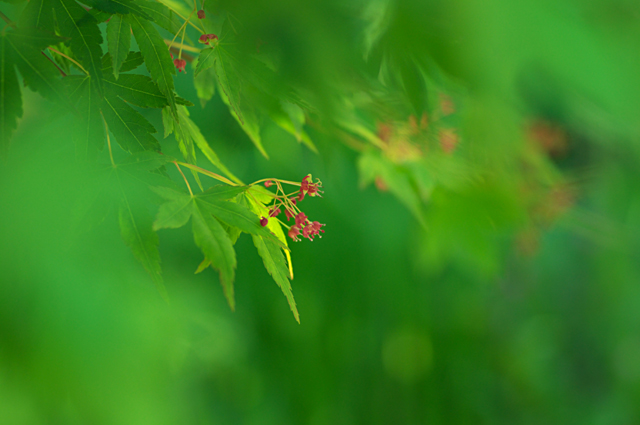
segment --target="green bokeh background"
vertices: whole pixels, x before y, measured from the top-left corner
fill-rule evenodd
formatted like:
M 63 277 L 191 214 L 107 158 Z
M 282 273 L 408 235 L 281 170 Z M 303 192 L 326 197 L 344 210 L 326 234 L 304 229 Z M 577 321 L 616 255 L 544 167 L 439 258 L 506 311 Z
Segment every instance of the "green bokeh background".
M 427 58 L 470 94 L 464 122 L 476 161 L 500 165 L 490 183 L 477 183 L 461 190 L 437 188 L 426 210 L 426 230 L 392 194 L 359 185 L 357 154 L 327 133 L 308 129 L 320 152 L 316 155 L 274 124 L 262 129 L 268 162 L 257 151 L 218 98 L 192 109 L 192 118 L 227 165 L 246 182 L 270 176 L 297 181 L 310 172 L 324 182 L 325 197 L 305 200 L 307 215 L 326 224 L 324 238 L 292 244 L 295 278 L 292 283 L 302 323 L 295 323 L 284 297 L 266 272 L 247 234 L 237 241 L 236 312 L 230 312 L 213 269 L 193 275 L 202 257 L 186 229 L 159 231 L 163 273 L 172 302 L 167 306 L 121 239 L 114 212 L 86 233 L 74 230 L 72 206 L 84 194 L 84 170 L 73 161 L 74 149 L 68 134 L 70 117 L 25 88 L 25 112 L 0 175 L 0 424 L 640 424 L 640 145 L 638 119 L 640 111 L 640 6 L 634 1 L 466 1 L 448 2 L 237 2 L 215 5 L 232 11 L 250 35 L 270 34 L 286 80 L 308 88 L 317 106 L 330 116 L 333 98 L 346 81 L 333 78 L 348 69 L 368 70 L 358 51 L 358 35 L 366 23 L 359 11 L 391 6 L 393 11 L 384 43 L 401 57 Z M 578 182 L 579 194 L 573 208 L 544 230 L 534 253 L 526 256 L 515 247 L 516 222 L 522 219 L 516 192 L 509 190 L 515 131 L 520 115 L 534 114 L 560 124 L 570 135 L 570 150 L 555 166 Z M 178 77 L 177 92 L 198 104 L 190 79 Z M 158 111 L 145 115 L 161 129 Z M 162 150 L 178 153 L 166 138 Z

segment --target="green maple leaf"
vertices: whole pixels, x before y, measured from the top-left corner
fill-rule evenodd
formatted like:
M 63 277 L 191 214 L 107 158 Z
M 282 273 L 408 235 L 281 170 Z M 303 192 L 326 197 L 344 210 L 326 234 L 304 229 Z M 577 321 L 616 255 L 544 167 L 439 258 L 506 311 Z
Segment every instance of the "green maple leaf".
M 146 19 L 152 19 L 149 15 L 144 12 L 137 3 L 130 0 L 84 0 L 85 3 L 93 8 L 111 15 L 118 14 L 135 14 Z
M 52 12 L 52 7 L 51 0 L 30 0 L 25 6 L 18 22 L 19 28 L 36 28 L 53 34 L 55 30 L 54 16 Z
M 131 28 L 128 22 L 123 19 L 121 15 L 115 14 L 111 18 L 107 24 L 107 37 L 108 49 L 113 62 L 112 65 L 113 74 L 117 80 L 119 75 L 120 69 L 129 52 L 131 41 Z
M 21 92 L 15 69 L 17 67 L 24 80 L 25 84 L 48 99 L 68 105 L 64 91 L 59 79 L 60 73 L 55 67 L 41 52 L 45 47 L 61 42 L 61 38 L 37 29 L 17 29 L 8 31 L 0 36 L 0 154 L 4 154 L 8 148 L 8 144 L 13 132 L 17 127 L 17 119 L 22 116 L 22 105 Z
M 176 123 L 174 120 L 170 119 L 167 107 L 163 111 L 163 120 L 165 131 L 165 137 L 172 133 L 174 133 L 179 145 L 181 151 L 187 162 L 196 165 L 196 160 L 195 145 L 200 149 L 211 163 L 230 179 L 240 184 L 240 181 L 221 161 L 215 152 L 210 146 L 195 123 L 189 117 L 189 113 L 187 108 L 180 106 L 178 110 L 180 121 Z
M 93 145 L 97 150 L 101 150 L 104 146 L 105 134 L 105 130 L 100 113 L 99 104 L 99 95 L 91 84 L 91 77 L 85 76 L 70 75 L 63 79 L 63 84 L 67 87 L 68 96 L 79 119 L 76 122 L 76 126 L 73 136 L 76 148 L 76 157 L 80 160 L 87 160 L 96 150 L 90 150 Z
M 136 68 L 144 63 L 144 60 L 140 52 L 129 51 L 125 59 L 121 64 L 119 72 L 122 73 L 130 71 Z M 113 72 L 113 61 L 111 57 L 110 53 L 106 53 L 102 59 L 102 68 L 103 74 L 108 74 Z
M 215 95 L 215 73 L 213 68 L 208 68 L 200 72 L 196 75 L 195 71 L 198 67 L 200 57 L 197 57 L 195 62 L 193 65 L 194 69 L 193 76 L 194 86 L 202 107 L 204 108 L 205 104 Z
M 236 258 L 234 249 L 228 234 L 217 219 L 213 216 L 207 204 L 198 199 L 194 199 L 193 205 L 192 224 L 192 229 L 196 245 L 201 248 L 203 255 L 211 261 L 211 266 L 220 272 L 220 279 L 225 296 L 232 310 L 234 310 L 235 306 L 233 282 L 235 276 Z
M 162 28 L 168 31 L 172 34 L 176 34 L 179 30 L 182 24 L 178 16 L 166 6 L 161 3 L 150 1 L 138 0 L 137 3 L 141 10 L 148 14 L 155 23 Z
M 102 79 L 102 67 L 101 63 L 102 55 L 102 50 L 101 45 L 103 41 L 101 32 L 98 26 L 98 21 L 81 6 L 73 0 L 51 0 L 57 21 L 59 30 L 61 35 L 70 39 L 70 48 L 83 66 L 92 77 L 92 84 L 95 84 L 99 93 L 103 94 Z
M 136 74 L 121 74 L 118 80 L 111 77 L 105 77 L 105 84 L 110 92 L 117 95 L 128 102 L 140 107 L 147 108 L 162 108 L 168 105 L 168 101 L 165 95 L 159 89 L 152 79 L 144 75 Z
M 134 15 L 130 14 L 124 17 L 130 24 L 148 70 L 152 78 L 157 84 L 161 92 L 167 97 L 172 114 L 175 120 L 179 121 L 176 104 L 174 89 L 173 75 L 175 75 L 175 68 L 166 45 L 155 27 L 149 21 Z
M 285 296 L 296 321 L 300 322 L 297 308 L 289 279 L 290 271 L 287 267 L 285 258 L 281 249 L 283 244 L 288 250 L 286 238 L 279 222 L 274 219 L 269 219 L 266 228 L 270 230 L 272 234 L 276 236 L 279 243 L 274 242 L 273 238 L 266 238 L 260 235 L 252 235 L 253 243 L 262 259 L 266 270 L 272 277 Z M 264 205 L 270 202 L 272 198 L 267 190 L 261 187 L 252 186 L 249 192 L 252 196 L 243 195 L 240 203 L 246 206 L 257 216 L 262 216 L 267 217 L 269 209 Z M 288 251 L 284 251 L 289 259 Z
M 209 260 L 212 267 L 219 271 L 221 284 L 226 298 L 231 308 L 235 308 L 233 281 L 235 276 L 236 258 L 232 243 L 227 233 L 221 224 L 213 215 L 209 208 L 209 204 L 201 199 L 184 193 L 168 189 L 156 189 L 157 193 L 164 197 L 166 201 L 160 208 L 153 226 L 154 230 L 165 228 L 176 228 L 184 226 L 191 217 L 192 225 L 192 231 L 196 245 L 200 248 L 204 256 Z
M 109 126 L 109 130 L 115 135 L 119 144 L 124 150 L 132 153 L 147 150 L 159 151 L 160 147 L 158 141 L 153 135 L 156 131 L 155 127 L 150 123 L 141 115 L 118 97 L 112 94 L 107 94 L 102 100 L 100 108 Z

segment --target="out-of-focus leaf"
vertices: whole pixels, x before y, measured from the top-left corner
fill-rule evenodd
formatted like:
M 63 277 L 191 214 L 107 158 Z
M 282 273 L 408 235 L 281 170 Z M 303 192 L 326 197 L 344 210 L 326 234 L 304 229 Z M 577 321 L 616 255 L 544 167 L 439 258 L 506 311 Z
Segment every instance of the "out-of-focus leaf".
M 119 212 L 119 220 L 122 237 L 126 245 L 130 247 L 134 256 L 144 267 L 150 275 L 156 287 L 164 299 L 168 301 L 169 299 L 161 274 L 160 257 L 158 250 L 159 240 L 156 232 L 152 230 L 151 223 L 151 219 L 143 208 L 139 208 L 135 210 L 124 192 Z
M 11 48 L 9 46 L 5 35 L 0 36 L 0 75 L 3 75 L 0 79 L 0 158 L 6 154 L 13 131 L 17 128 L 17 119 L 22 117 L 23 112 L 22 107 L 22 98 L 13 61 L 10 57 L 11 53 Z

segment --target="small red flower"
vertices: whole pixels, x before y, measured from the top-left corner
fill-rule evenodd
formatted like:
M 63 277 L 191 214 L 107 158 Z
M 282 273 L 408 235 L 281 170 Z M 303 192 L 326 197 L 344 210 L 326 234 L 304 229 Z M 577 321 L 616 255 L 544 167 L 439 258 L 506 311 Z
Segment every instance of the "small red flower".
M 277 206 L 273 206 L 269 211 L 269 215 L 270 217 L 274 217 L 278 216 L 281 212 L 281 209 L 278 207 Z
M 298 195 L 298 201 L 302 201 L 306 194 L 312 196 L 321 196 L 318 194 L 324 193 L 318 189 L 322 187 L 322 183 L 318 179 L 316 183 L 311 183 L 312 176 L 309 174 L 303 178 L 300 187 L 300 191 Z
M 314 223 L 309 223 L 304 227 L 303 232 L 303 237 L 305 237 L 312 241 L 314 236 L 317 235 L 321 238 L 320 232 L 324 232 L 325 231 L 320 228 L 325 225 L 320 223 L 316 221 L 312 222 Z
M 268 188 L 269 187 L 273 185 L 273 182 L 270 180 L 268 180 L 264 182 L 264 186 Z
M 287 220 L 294 217 L 294 215 L 295 215 L 293 211 L 287 208 L 285 208 L 285 214 L 287 218 Z
M 308 222 L 308 218 L 304 212 L 301 212 L 297 214 L 295 218 L 296 225 L 304 225 Z
M 264 217 L 261 217 L 260 222 L 261 226 L 264 227 L 268 224 L 268 219 Z
M 300 234 L 301 225 L 295 225 L 291 227 L 288 232 L 288 236 L 294 240 L 296 242 L 300 240 L 298 237 Z
M 186 66 L 186 61 L 183 59 L 174 59 L 173 64 L 174 62 L 174 64 L 178 70 L 180 72 L 184 71 Z
M 205 17 L 205 11 L 203 10 L 198 10 L 197 15 L 199 20 L 200 19 L 204 19 Z

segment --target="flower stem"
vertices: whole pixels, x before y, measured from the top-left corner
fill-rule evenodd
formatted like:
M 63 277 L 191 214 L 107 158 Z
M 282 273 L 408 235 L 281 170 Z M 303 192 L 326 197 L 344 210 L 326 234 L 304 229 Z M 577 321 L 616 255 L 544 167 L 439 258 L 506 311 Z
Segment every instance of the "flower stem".
M 194 196 L 190 186 L 186 177 L 179 166 L 177 161 L 173 161 L 183 178 L 188 188 L 189 192 L 192 198 Z
M 205 175 L 232 186 L 237 186 L 239 185 L 226 178 L 220 175 L 199 167 L 194 165 L 182 162 L 177 162 L 181 165 Z
M 51 47 L 48 47 L 47 49 L 65 58 L 73 63 L 83 71 L 86 75 L 90 75 L 89 72 L 76 61 L 70 57 L 55 49 Z
M 248 185 L 250 186 L 266 181 L 270 181 L 268 180 L 279 182 L 293 185 L 297 186 L 301 186 L 301 183 L 278 179 L 270 178 L 266 178 L 254 182 Z
M 102 111 L 100 111 L 101 116 L 105 127 L 105 130 L 110 158 L 112 165 L 115 169 L 116 165 L 113 158 L 113 157 L 111 144 L 109 132 L 108 125 L 103 115 Z

